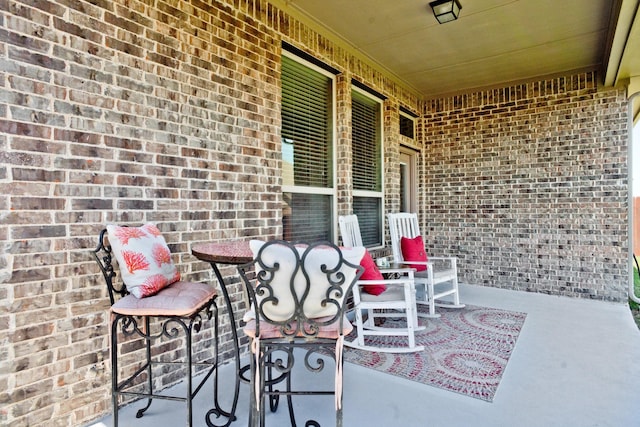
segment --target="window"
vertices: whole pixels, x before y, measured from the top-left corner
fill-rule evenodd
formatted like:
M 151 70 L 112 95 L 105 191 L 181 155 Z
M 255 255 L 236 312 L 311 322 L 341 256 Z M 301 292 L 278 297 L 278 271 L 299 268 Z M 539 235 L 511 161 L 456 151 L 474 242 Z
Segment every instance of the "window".
M 363 244 L 369 247 L 382 245 L 383 239 L 383 197 L 382 184 L 383 180 L 382 171 L 382 138 L 381 101 L 355 88 L 352 92 L 352 153 L 353 195 L 353 211 L 358 217 Z
M 315 66 L 285 52 L 282 61 L 282 148 L 283 170 L 283 238 L 287 240 L 303 240 L 308 241 L 333 240 L 333 207 L 335 199 L 334 180 L 334 152 L 333 148 L 334 134 L 334 76 Z
M 401 107 L 400 114 L 400 134 L 410 139 L 414 139 L 415 116 Z

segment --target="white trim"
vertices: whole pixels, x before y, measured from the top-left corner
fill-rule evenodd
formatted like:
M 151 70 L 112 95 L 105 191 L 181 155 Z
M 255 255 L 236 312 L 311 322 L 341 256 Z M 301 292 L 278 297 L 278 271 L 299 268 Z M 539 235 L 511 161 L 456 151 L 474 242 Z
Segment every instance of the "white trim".
M 639 166 L 635 166 L 633 161 L 634 157 L 634 152 L 633 148 L 634 141 L 633 137 L 634 131 L 633 114 L 635 102 L 640 102 L 640 91 L 631 95 L 628 100 L 628 122 L 627 126 L 628 132 L 628 173 L 627 173 L 629 185 L 628 186 L 628 213 L 629 217 L 628 226 L 628 242 L 629 240 L 628 251 L 629 279 L 629 286 L 628 290 L 629 298 L 635 302 L 640 304 L 640 296 L 635 295 L 634 276 L 634 270 L 635 264 L 633 258 L 634 243 L 633 239 L 634 233 L 634 191 L 633 168 Z
M 301 186 L 291 186 L 287 185 L 281 187 L 283 193 L 295 193 L 310 194 L 331 195 L 335 194 L 334 189 L 330 188 L 315 187 Z M 305 189 L 305 191 L 300 191 L 300 189 Z
M 406 185 L 404 189 L 401 189 L 401 197 L 404 193 L 408 196 L 407 205 L 406 212 L 417 212 L 418 202 L 417 198 L 418 192 L 418 180 L 417 161 L 418 151 L 406 147 L 400 146 L 399 153 L 400 151 L 400 160 L 397 167 L 399 167 L 403 164 L 407 164 L 408 173 L 409 177 L 406 177 Z M 403 159 L 403 156 L 407 156 L 409 161 L 405 162 Z

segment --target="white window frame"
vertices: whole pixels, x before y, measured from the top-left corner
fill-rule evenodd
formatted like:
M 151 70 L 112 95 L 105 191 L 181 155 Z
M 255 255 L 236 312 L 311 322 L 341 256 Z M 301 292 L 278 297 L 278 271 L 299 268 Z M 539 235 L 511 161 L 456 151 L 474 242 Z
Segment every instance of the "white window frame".
M 381 235 L 379 236 L 380 240 L 380 245 L 369 247 L 373 249 L 384 247 L 384 229 L 385 219 L 384 215 L 385 209 L 385 197 L 384 150 L 384 102 L 379 98 L 372 95 L 366 91 L 356 86 L 352 86 L 352 90 L 379 104 L 379 108 L 380 156 L 380 169 L 381 191 L 376 191 L 358 190 L 354 188 L 352 196 L 354 197 L 372 198 L 376 198 L 380 199 L 380 225 Z M 352 158 L 352 171 L 355 165 Z M 352 139 L 352 144 L 356 143 Z
M 282 193 L 314 194 L 331 196 L 332 211 L 330 214 L 330 220 L 332 228 L 333 241 L 336 242 L 338 238 L 337 215 L 337 146 L 337 132 L 336 128 L 337 120 L 337 101 L 336 76 L 312 63 L 286 50 L 282 50 L 282 55 L 331 79 L 332 102 L 331 109 L 332 119 L 333 123 L 331 136 L 332 152 L 332 167 L 333 175 L 331 181 L 333 186 L 328 188 L 288 185 L 282 185 L 281 189 Z

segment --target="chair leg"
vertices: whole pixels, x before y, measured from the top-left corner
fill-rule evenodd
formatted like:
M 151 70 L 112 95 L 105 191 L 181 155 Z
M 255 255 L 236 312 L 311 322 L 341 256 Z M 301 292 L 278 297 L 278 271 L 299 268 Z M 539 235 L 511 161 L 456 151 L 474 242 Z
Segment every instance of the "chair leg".
M 145 350 L 146 354 L 147 374 L 147 378 L 149 390 L 149 394 L 153 394 L 153 379 L 152 374 L 151 345 L 151 341 L 150 337 L 145 339 L 146 348 Z M 153 399 L 150 396 L 145 407 L 138 410 L 136 414 L 136 418 L 141 418 L 146 410 L 150 407 Z M 144 324 L 145 330 L 148 334 L 150 331 L 150 317 L 144 317 Z
M 428 285 L 429 303 L 429 315 L 433 317 L 436 313 L 435 312 L 435 297 L 434 299 L 435 292 L 433 283 L 429 283 Z
M 250 393 L 251 397 L 250 400 L 251 408 L 249 424 L 250 427 L 265 426 L 265 397 L 264 388 L 266 384 L 265 374 L 266 374 L 264 353 L 264 349 L 260 346 L 257 350 L 261 356 L 256 359 L 255 354 L 251 354 L 252 362 L 251 388 Z M 256 394 L 256 376 L 259 376 L 258 390 Z
M 360 347 L 365 345 L 364 338 L 364 332 L 363 319 L 362 310 L 358 307 L 356 307 L 356 326 L 357 332 L 356 341 Z
M 420 285 L 424 286 L 424 295 L 423 299 L 417 300 L 417 304 L 424 305 L 428 305 L 428 313 L 418 313 L 418 317 L 429 318 L 438 318 L 442 316 L 438 313 L 436 313 L 435 308 L 438 304 L 436 302 L 434 297 L 435 293 L 434 286 L 432 282 L 428 282 Z
M 255 361 L 255 355 L 250 352 L 250 376 L 249 399 L 249 421 L 248 423 L 249 427 L 254 427 L 257 425 L 256 412 L 256 406 L 257 404 L 255 391 L 255 387 L 256 371 L 257 367 Z M 250 341 L 249 346 L 251 350 L 252 344 Z
M 259 405 L 259 409 L 260 427 L 265 427 L 266 423 L 265 403 L 265 399 L 266 393 L 265 395 L 266 377 L 265 379 L 266 372 L 265 359 L 261 357 L 260 362 L 260 387 L 258 399 Z
M 187 426 L 192 427 L 193 419 L 192 411 L 193 409 L 192 403 L 193 395 L 193 386 L 192 363 L 192 324 L 186 331 L 186 363 L 187 373 L 186 371 L 187 379 Z
M 460 302 L 458 286 L 458 280 L 456 276 L 453 281 L 453 288 L 455 289 L 454 298 L 454 302 L 455 306 L 460 306 Z
M 229 411 L 223 410 L 220 404 L 219 395 L 220 386 L 219 385 L 219 340 L 220 336 L 219 331 L 219 320 L 217 307 L 215 306 L 213 318 L 213 349 L 214 361 L 212 386 L 213 388 L 213 408 L 209 409 L 205 417 L 205 421 L 208 426 L 212 426 L 216 425 L 211 419 L 212 416 L 217 418 L 224 417 L 228 418 L 228 424 L 236 420 L 238 418 L 235 414 L 239 387 L 236 386 L 233 397 L 233 402 Z M 244 375 L 244 367 L 237 372 L 238 377 Z M 250 393 L 250 397 L 252 397 L 253 393 Z M 251 365 L 248 366 L 251 370 Z M 251 420 L 249 416 L 249 421 Z
M 464 308 L 465 306 L 466 305 L 460 303 L 459 292 L 457 272 L 457 262 L 456 258 L 452 258 L 451 261 L 451 266 L 452 270 L 456 271 L 456 274 L 452 281 L 452 287 L 454 291 L 453 296 L 454 298 L 453 305 L 451 305 L 451 308 Z
M 118 383 L 118 374 L 117 351 L 117 327 L 118 319 L 113 319 L 111 326 L 111 356 L 112 396 L 113 418 L 113 427 L 118 427 L 118 397 L 117 393 Z
M 336 408 L 336 427 L 342 427 L 343 425 L 343 384 L 341 380 L 340 383 L 336 385 L 335 390 L 334 388 L 334 393 L 339 393 L 340 399 L 339 397 L 338 405 Z M 336 360 L 336 363 L 341 363 L 343 360 Z M 343 367 L 341 364 L 341 372 Z
M 409 348 L 416 348 L 415 337 L 415 331 L 418 326 L 416 314 L 413 307 L 408 307 L 406 310 L 406 315 L 408 340 Z

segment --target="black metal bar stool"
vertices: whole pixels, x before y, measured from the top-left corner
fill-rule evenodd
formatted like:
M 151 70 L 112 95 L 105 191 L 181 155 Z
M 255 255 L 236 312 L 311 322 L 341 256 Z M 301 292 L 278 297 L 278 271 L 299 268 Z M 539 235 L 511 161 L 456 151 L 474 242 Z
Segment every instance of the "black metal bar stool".
M 342 426 L 342 376 L 344 335 L 351 331 L 352 327 L 345 315 L 347 297 L 364 269 L 358 265 L 364 254 L 364 248 L 349 248 L 341 250 L 330 242 L 324 242 L 308 245 L 277 241 L 263 242 L 253 240 L 250 244 L 255 257 L 253 261 L 238 268 L 248 290 L 251 307 L 244 319 L 246 323 L 244 331 L 251 339 L 251 369 L 250 426 L 265 426 L 265 404 L 268 397 L 272 411 L 280 396 L 286 396 L 291 426 L 298 425 L 295 419 L 292 401 L 292 396 L 330 395 L 335 398 L 336 426 Z M 334 387 L 330 389 L 317 388 L 293 387 L 291 380 L 295 365 L 303 367 L 307 373 L 321 373 L 325 367 L 325 361 L 334 360 L 335 372 Z M 276 387 L 278 377 L 286 379 L 285 389 L 281 390 Z M 316 420 L 308 420 L 301 424 L 309 426 L 319 426 Z
M 153 399 L 162 399 L 187 402 L 187 426 L 193 426 L 192 401 L 213 374 L 217 394 L 218 310 L 216 304 L 217 293 L 215 289 L 206 284 L 178 280 L 159 289 L 154 289 L 158 282 L 156 276 L 146 280 L 147 290 L 151 289 L 152 295 L 136 297 L 123 281 L 115 281 L 114 249 L 109 241 L 109 233 L 106 228 L 100 233 L 98 245 L 93 254 L 105 278 L 111 305 L 111 358 L 112 382 L 113 426 L 118 427 L 118 406 L 119 396 L 124 396 L 147 399 L 146 406 L 137 411 L 136 417 L 140 419 L 150 406 Z M 159 374 L 157 365 L 164 365 L 162 373 L 170 365 L 180 365 L 185 372 L 187 389 L 185 396 L 176 396 L 164 393 L 154 383 L 154 374 Z M 119 336 L 132 346 L 136 345 L 131 339 L 143 339 L 145 348 L 145 357 L 134 372 L 120 372 L 119 363 Z M 213 341 L 212 356 L 202 358 L 193 354 L 193 343 L 197 333 L 205 333 L 206 323 L 213 322 Z M 145 261 L 135 254 L 123 250 L 124 258 L 117 261 L 123 278 L 146 265 L 149 271 L 154 261 Z M 183 354 L 176 360 L 161 359 L 162 345 L 155 355 L 153 345 L 163 340 L 174 340 L 184 335 L 184 346 L 180 349 L 171 349 Z M 158 234 L 157 228 L 144 226 L 139 228 L 130 227 L 133 232 L 127 239 L 151 237 Z M 162 263 L 168 263 L 166 244 L 155 246 L 149 249 L 160 266 L 165 267 Z M 202 375 L 197 384 L 193 375 Z M 222 412 L 221 408 L 213 409 Z M 112 236 L 112 243 L 116 236 Z

